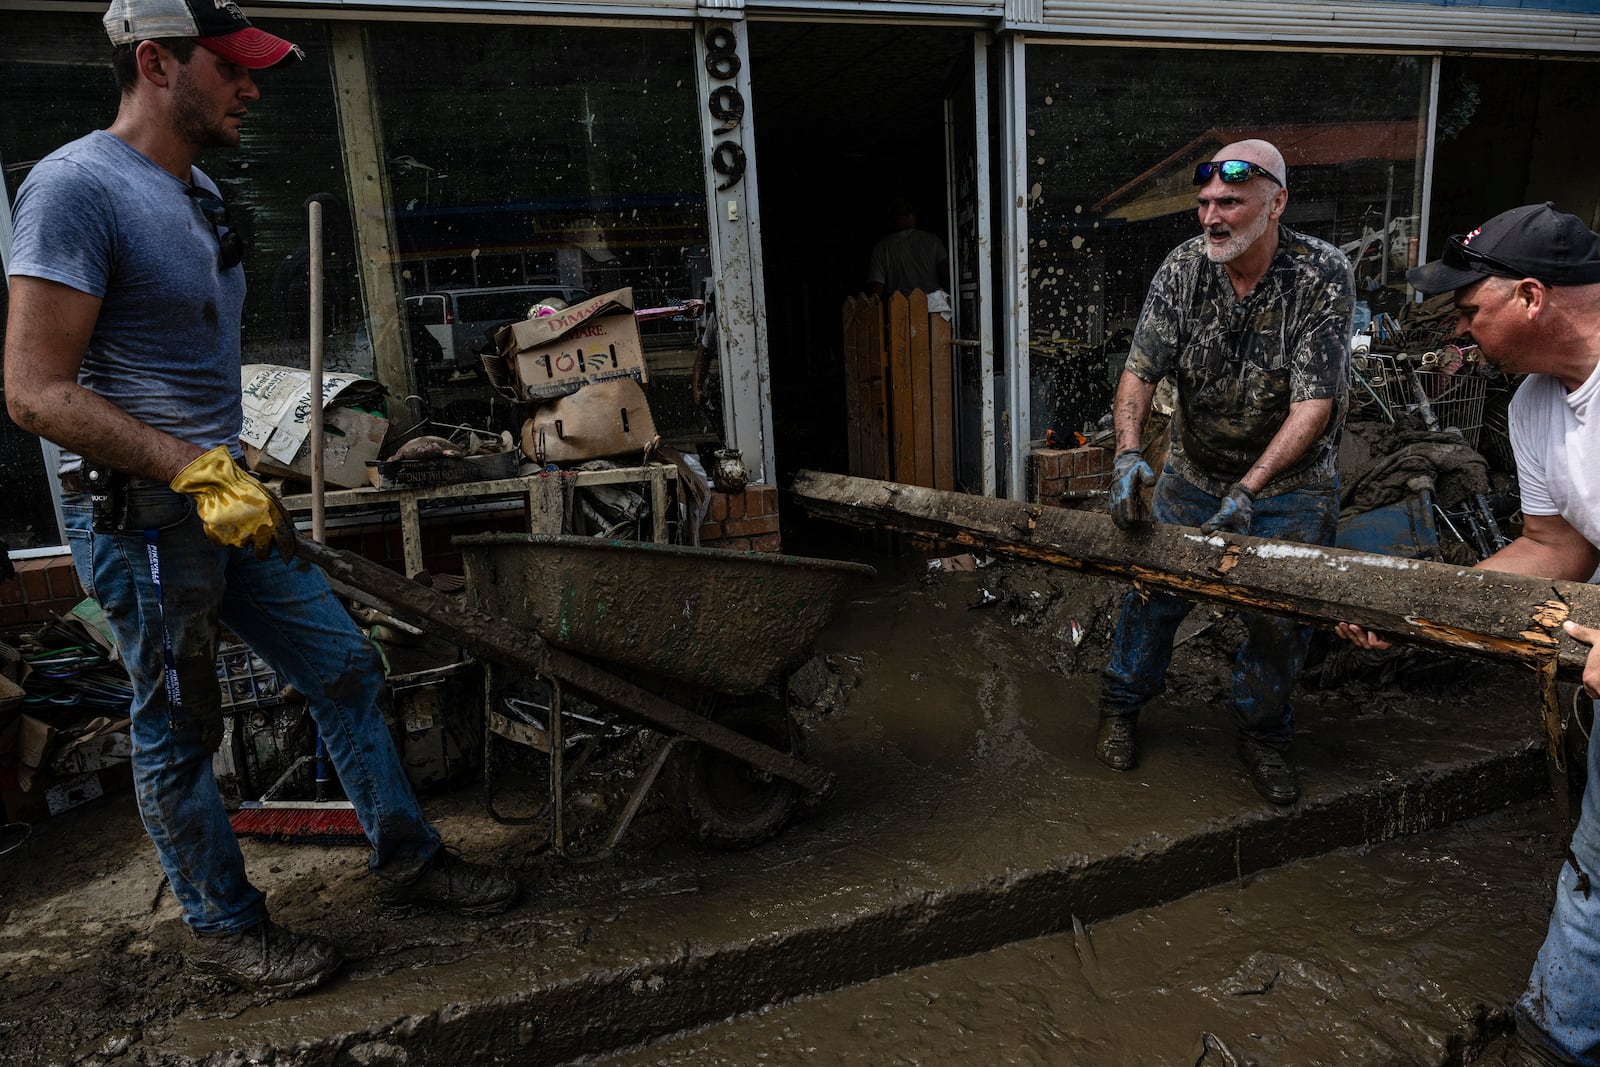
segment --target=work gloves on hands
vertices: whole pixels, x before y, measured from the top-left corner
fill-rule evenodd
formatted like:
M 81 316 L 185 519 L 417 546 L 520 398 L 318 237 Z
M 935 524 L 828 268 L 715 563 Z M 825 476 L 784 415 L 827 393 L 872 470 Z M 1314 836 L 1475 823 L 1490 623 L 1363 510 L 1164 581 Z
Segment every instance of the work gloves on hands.
M 1109 497 L 1109 512 L 1118 528 L 1125 531 L 1136 525 L 1149 523 L 1150 510 L 1143 494 L 1144 489 L 1154 485 L 1157 479 L 1155 473 L 1138 449 L 1127 449 L 1117 453 L 1114 459 Z
M 226 446 L 219 445 L 200 455 L 181 470 L 169 485 L 172 489 L 193 497 L 207 538 L 220 546 L 252 549 L 258 559 L 264 559 L 276 550 L 286 562 L 294 558 L 296 533 L 293 522 L 272 493 L 236 463 Z
M 1254 493 L 1240 482 L 1235 482 L 1223 499 L 1217 512 L 1200 527 L 1201 532 L 1207 534 L 1219 532 L 1249 535 L 1252 518 Z

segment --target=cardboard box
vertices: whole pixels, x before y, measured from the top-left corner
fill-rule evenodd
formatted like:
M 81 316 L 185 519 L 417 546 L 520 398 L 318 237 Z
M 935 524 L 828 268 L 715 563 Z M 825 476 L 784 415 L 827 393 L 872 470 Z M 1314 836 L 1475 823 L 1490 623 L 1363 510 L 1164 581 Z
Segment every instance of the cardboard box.
M 656 438 L 656 430 L 643 387 L 629 378 L 582 386 L 575 394 L 542 405 L 521 429 L 521 452 L 538 463 L 567 463 L 626 454 L 643 455 L 644 449 Z
M 309 481 L 311 473 L 310 408 L 311 381 L 308 371 L 265 364 L 252 364 L 242 367 L 244 420 L 241 436 L 247 467 L 264 474 Z M 368 484 L 366 464 L 378 458 L 389 420 L 357 405 L 376 410 L 382 407 L 382 387 L 374 381 L 349 374 L 329 374 L 323 380 L 323 444 L 325 485 L 340 488 L 356 488 Z
M 34 781 L 29 789 L 21 787 L 14 769 L 0 768 L 0 802 L 8 822 L 38 822 L 95 800 L 128 789 L 132 782 L 131 763 L 122 763 L 115 766 L 73 777 L 64 781 L 42 778 Z
M 586 300 L 553 315 L 514 322 L 498 331 L 495 338 L 498 357 L 485 357 L 484 364 L 492 384 L 504 395 L 522 402 L 554 399 L 571 394 L 584 384 L 629 378 L 640 383 L 649 379 L 634 311 L 632 288 L 624 288 Z

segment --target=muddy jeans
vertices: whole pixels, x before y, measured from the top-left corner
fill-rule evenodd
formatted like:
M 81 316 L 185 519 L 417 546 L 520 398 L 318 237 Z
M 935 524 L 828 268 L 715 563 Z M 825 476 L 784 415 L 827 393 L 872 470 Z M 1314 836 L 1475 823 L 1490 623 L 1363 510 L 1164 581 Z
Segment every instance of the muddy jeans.
M 1240 612 L 1247 633 L 1232 666 L 1232 700 L 1240 730 L 1254 740 L 1281 749 L 1286 747 L 1292 734 L 1293 719 L 1289 696 L 1307 654 L 1313 628 L 1281 617 Z M 1168 592 L 1133 590 L 1125 597 L 1109 663 L 1102 675 L 1101 714 L 1132 716 L 1163 690 L 1177 628 L 1193 607 L 1193 602 Z M 1334 543 L 1338 512 L 1337 485 L 1292 491 L 1255 500 L 1250 535 L 1325 546 Z M 1155 522 L 1197 527 L 1215 514 L 1222 502 L 1181 477 L 1168 464 L 1154 490 L 1152 513 Z
M 416 875 L 439 848 L 439 837 L 423 817 L 391 739 L 379 702 L 384 696 L 384 673 L 375 651 L 330 591 L 322 573 L 308 564 L 256 559 L 248 550 L 218 548 L 207 539 L 189 498 L 156 483 L 134 484 L 124 533 L 93 534 L 86 495 L 66 493 L 63 502 L 70 546 L 82 585 L 102 606 L 133 684 L 132 768 L 139 811 L 188 924 L 199 933 L 225 933 L 249 928 L 266 916 L 264 896 L 250 881 L 213 774 L 212 758 L 224 734 L 215 664 L 219 622 L 227 626 L 305 697 L 345 791 L 373 847 L 368 866 L 378 876 L 401 881 Z M 159 562 L 159 594 L 152 578 L 152 545 Z
M 1518 1028 L 1524 1040 L 1582 1067 L 1600 1067 L 1600 745 L 1595 742 L 1592 729 L 1587 754 L 1587 777 L 1578 825 L 1571 840 L 1570 857 L 1560 868 L 1552 913 L 1546 937 L 1533 968 L 1528 988 L 1516 1006 Z

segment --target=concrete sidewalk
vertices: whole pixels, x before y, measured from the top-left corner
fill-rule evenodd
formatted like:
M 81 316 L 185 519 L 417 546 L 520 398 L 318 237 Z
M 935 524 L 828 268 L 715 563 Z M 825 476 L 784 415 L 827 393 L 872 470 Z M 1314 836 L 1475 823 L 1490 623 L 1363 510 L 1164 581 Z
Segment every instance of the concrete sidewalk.
M 1256 875 L 1338 849 L 1388 841 L 1532 801 L 1535 814 L 1554 825 L 1531 678 L 1498 671 L 1452 698 L 1360 691 L 1299 695 L 1295 754 L 1306 793 L 1298 806 L 1274 810 L 1255 796 L 1233 754 L 1223 662 L 1203 638 L 1185 647 L 1172 690 L 1145 714 L 1141 764 L 1119 776 L 1094 762 L 1094 673 L 1116 587 L 1057 573 L 1037 578 L 1042 597 L 1054 603 L 1042 616 L 1012 609 L 968 610 L 991 579 L 984 571 L 921 585 L 907 572 L 867 587 L 820 643 L 861 672 L 848 707 L 813 730 L 810 755 L 839 777 L 837 793 L 766 846 L 738 854 L 697 854 L 671 842 L 575 869 L 530 856 L 529 830 L 490 824 L 471 792 L 428 803 L 447 840 L 461 840 L 469 856 L 509 860 L 529 883 L 525 902 L 496 920 L 385 916 L 358 851 L 250 843 L 247 853 L 277 919 L 337 939 L 351 957 L 342 977 L 292 1001 L 258 1003 L 244 995 L 189 999 L 174 981 L 169 988 L 124 990 L 103 1007 L 101 1030 L 72 1046 L 107 1063 L 565 1063 L 811 993 L 1167 905 L 1207 887 L 1267 884 Z M 0 875 L 7 911 L 0 967 L 8 991 L 0 1037 L 7 1049 L 46 1048 L 54 1060 L 73 1028 L 39 1016 L 38 951 L 61 973 L 109 967 L 136 985 L 139 960 L 172 960 L 172 908 L 138 824 L 124 811 L 111 819 L 97 857 L 99 878 L 27 894 L 15 866 Z M 107 821 L 106 811 L 72 813 L 39 830 L 26 877 L 48 883 L 53 857 L 70 857 L 74 815 Z M 1529 958 L 1543 933 L 1540 908 L 1507 935 Z M 1050 669 L 1051 658 L 1082 657 L 1068 678 Z M 111 960 L 80 947 L 108 941 L 119 947 Z

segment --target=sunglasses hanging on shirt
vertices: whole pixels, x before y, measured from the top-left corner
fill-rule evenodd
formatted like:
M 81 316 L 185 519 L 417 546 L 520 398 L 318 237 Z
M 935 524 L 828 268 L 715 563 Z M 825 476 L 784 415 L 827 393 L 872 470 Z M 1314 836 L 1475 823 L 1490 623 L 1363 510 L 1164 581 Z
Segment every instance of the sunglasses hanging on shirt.
M 227 271 L 238 265 L 242 260 L 244 250 L 242 238 L 237 230 L 228 225 L 227 206 L 219 196 L 199 186 L 189 185 L 186 189 L 187 195 L 194 201 L 209 225 L 218 244 L 218 266 L 220 271 Z M 225 231 L 218 227 L 228 227 Z
M 1254 176 L 1264 177 L 1280 187 L 1284 184 L 1270 171 L 1256 163 L 1242 160 L 1224 160 L 1199 163 L 1195 169 L 1193 179 L 1193 185 L 1204 185 L 1214 174 L 1226 183 L 1244 183 Z
M 1465 235 L 1458 234 L 1448 237 L 1441 251 L 1441 258 L 1445 265 L 1454 269 L 1479 271 L 1496 276 L 1518 279 L 1534 276 L 1530 272 L 1472 248 L 1468 243 Z

